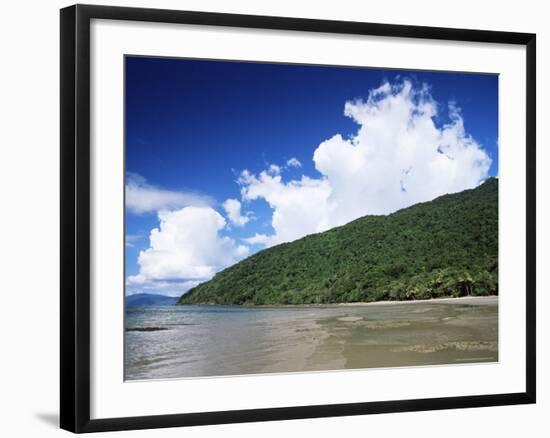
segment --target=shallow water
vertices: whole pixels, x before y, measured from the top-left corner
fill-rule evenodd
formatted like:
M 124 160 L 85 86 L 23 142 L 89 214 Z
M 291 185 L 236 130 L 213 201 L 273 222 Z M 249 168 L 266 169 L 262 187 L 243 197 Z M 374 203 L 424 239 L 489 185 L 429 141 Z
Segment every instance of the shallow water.
M 498 361 L 498 306 L 494 304 L 482 305 L 408 302 L 365 306 L 254 308 L 211 306 L 168 306 L 127 308 L 125 323 L 125 379 L 131 380 L 175 378 L 363 368 L 487 362 Z

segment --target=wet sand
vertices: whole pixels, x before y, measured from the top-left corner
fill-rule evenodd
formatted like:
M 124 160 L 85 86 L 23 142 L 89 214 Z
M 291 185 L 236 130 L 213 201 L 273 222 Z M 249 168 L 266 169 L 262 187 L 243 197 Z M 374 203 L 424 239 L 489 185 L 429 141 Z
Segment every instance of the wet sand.
M 230 317 L 222 313 L 210 319 L 166 331 L 152 332 L 127 332 L 128 345 L 148 339 L 162 341 L 162 336 L 171 336 L 174 349 L 165 350 L 160 361 L 152 354 L 148 362 L 137 360 L 130 355 L 127 362 L 127 378 L 132 379 L 193 377 L 331 370 L 489 362 L 498 361 L 498 297 L 468 297 L 464 298 L 398 302 L 343 304 L 328 306 L 288 306 L 234 310 Z M 200 342 L 190 345 L 182 344 L 198 334 Z
M 324 316 L 311 320 L 306 332 L 308 336 L 303 339 L 305 348 L 280 353 L 278 360 L 264 370 L 264 372 L 283 372 L 291 369 L 304 371 L 342 369 L 355 369 L 377 367 L 390 367 L 498 361 L 498 297 L 466 297 L 459 298 L 398 302 L 387 302 L 344 304 L 336 306 L 347 310 L 340 316 Z M 283 336 L 293 337 L 293 329 L 289 328 Z

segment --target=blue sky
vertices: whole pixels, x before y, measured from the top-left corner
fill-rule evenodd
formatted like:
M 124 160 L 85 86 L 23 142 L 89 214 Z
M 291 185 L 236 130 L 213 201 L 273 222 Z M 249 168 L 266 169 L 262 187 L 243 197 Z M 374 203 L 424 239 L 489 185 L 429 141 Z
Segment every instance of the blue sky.
M 127 293 L 150 292 L 178 295 L 223 268 L 260 249 L 338 225 L 362 215 L 384 213 L 443 194 L 475 186 L 484 178 L 498 175 L 498 77 L 494 75 L 357 68 L 134 57 L 126 57 L 126 170 L 127 174 L 126 253 Z M 155 228 L 155 241 L 149 239 Z

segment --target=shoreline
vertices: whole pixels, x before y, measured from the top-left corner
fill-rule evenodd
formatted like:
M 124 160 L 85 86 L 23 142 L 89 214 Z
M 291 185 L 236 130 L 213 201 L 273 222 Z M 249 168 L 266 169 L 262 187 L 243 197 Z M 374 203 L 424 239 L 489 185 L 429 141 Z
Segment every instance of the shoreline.
M 255 305 L 232 305 L 210 304 L 182 304 L 184 305 L 174 304 L 177 306 L 193 306 L 216 307 L 233 307 L 254 309 L 255 308 L 271 309 L 310 308 L 331 308 L 354 307 L 363 307 L 406 304 L 423 303 L 446 304 L 481 305 L 498 305 L 498 295 L 492 295 L 488 296 L 474 296 L 452 297 L 448 297 L 414 300 L 385 300 L 369 302 L 353 302 L 339 303 L 317 304 L 277 304 Z
M 349 303 L 339 303 L 335 306 L 361 306 L 384 305 L 390 305 L 411 303 L 433 303 L 456 304 L 481 305 L 498 305 L 498 295 L 491 295 L 489 296 L 475 296 L 453 297 L 447 297 L 427 299 L 417 300 L 384 301 Z

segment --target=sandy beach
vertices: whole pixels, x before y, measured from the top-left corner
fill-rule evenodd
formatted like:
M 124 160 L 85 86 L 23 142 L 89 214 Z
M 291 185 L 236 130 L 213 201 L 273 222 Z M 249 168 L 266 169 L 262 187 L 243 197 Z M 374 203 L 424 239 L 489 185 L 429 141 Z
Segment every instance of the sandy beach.
M 441 298 L 437 298 L 421 300 L 395 301 L 381 301 L 371 302 L 345 303 L 337 304 L 337 306 L 366 306 L 408 304 L 431 303 L 453 304 L 470 305 L 498 305 L 498 296 L 493 295 L 491 296 L 467 296 L 452 298 L 453 297 Z
M 490 362 L 498 361 L 498 297 L 464 297 L 413 301 L 340 304 L 329 306 L 289 306 L 248 308 L 236 306 L 172 306 L 142 310 L 135 316 L 131 314 L 127 316 L 126 348 L 126 378 L 131 380 L 297 372 L 314 371 Z M 163 330 L 146 330 L 153 326 Z

